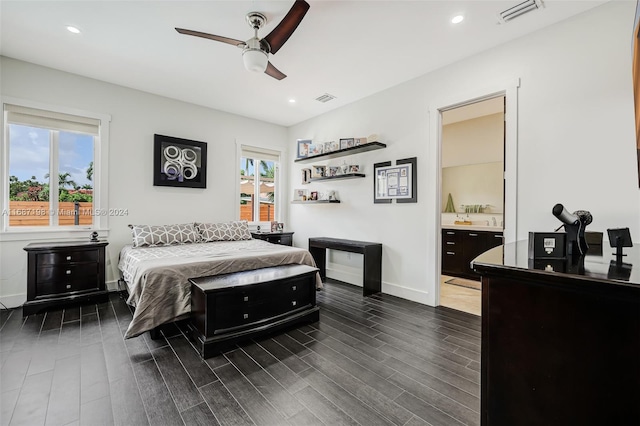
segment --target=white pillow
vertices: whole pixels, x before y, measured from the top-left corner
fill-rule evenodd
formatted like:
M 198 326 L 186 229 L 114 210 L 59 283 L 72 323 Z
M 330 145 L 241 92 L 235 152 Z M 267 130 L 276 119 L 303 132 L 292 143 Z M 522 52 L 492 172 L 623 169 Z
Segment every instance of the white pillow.
M 171 245 L 191 243 L 195 243 L 200 241 L 200 236 L 196 229 L 192 223 L 186 224 L 164 225 L 129 225 L 132 231 L 133 243 L 133 247 L 149 247 Z
M 224 241 L 230 241 L 247 240 L 252 239 L 247 221 L 231 221 L 233 222 L 219 223 L 196 223 L 196 227 L 200 234 L 203 242 Z

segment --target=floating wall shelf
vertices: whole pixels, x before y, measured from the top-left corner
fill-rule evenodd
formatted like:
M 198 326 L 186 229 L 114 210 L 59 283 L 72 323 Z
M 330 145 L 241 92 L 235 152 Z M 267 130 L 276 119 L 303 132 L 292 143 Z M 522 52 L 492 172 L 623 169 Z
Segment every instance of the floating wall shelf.
M 314 161 L 331 159 L 354 154 L 375 150 L 386 148 L 386 144 L 379 142 L 370 142 L 365 144 L 330 152 L 308 157 L 296 159 L 295 162 L 305 163 L 309 163 Z
M 327 204 L 340 203 L 340 200 L 307 200 L 305 201 L 295 200 L 290 202 L 293 204 Z
M 349 173 L 347 174 L 343 174 L 334 176 L 330 176 L 315 178 L 311 178 L 310 181 L 312 182 L 317 181 L 336 180 L 347 179 L 362 178 L 366 177 L 366 175 L 361 173 Z

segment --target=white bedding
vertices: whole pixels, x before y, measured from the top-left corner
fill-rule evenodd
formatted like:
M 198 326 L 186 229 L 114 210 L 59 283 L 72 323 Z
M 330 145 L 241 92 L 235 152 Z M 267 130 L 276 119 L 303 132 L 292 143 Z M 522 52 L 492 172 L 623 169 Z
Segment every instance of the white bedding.
M 128 303 L 136 308 L 131 322 L 125 335 L 126 338 L 134 337 L 159 325 L 185 317 L 190 311 L 190 285 L 187 279 L 288 264 L 304 264 L 316 267 L 315 263 L 310 253 L 306 250 L 294 247 L 272 244 L 262 240 L 251 240 L 210 242 L 158 247 L 138 247 L 126 246 L 122 249 L 118 266 L 122 273 L 129 290 Z M 317 286 L 321 288 L 322 284 L 318 273 L 317 278 Z

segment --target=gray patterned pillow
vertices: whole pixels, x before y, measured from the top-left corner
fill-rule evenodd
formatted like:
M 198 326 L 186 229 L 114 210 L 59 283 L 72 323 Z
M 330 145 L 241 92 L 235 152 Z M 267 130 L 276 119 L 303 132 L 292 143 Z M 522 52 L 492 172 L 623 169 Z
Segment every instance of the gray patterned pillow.
M 132 231 L 133 243 L 133 247 L 149 247 L 171 245 L 191 243 L 195 243 L 200 241 L 200 236 L 196 229 L 192 223 L 186 224 L 164 225 L 151 226 L 149 225 L 129 225 Z
M 249 229 L 247 221 L 231 221 L 233 222 L 219 223 L 196 223 L 196 227 L 200 233 L 203 242 L 224 241 L 230 241 L 247 240 L 252 239 Z

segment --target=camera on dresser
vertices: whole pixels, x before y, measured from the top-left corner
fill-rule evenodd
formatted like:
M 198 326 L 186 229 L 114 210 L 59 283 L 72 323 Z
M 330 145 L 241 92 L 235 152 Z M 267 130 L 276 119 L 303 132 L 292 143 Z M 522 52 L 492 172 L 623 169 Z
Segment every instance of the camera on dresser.
M 109 243 L 105 241 L 68 241 L 62 242 L 32 243 L 23 248 L 28 254 L 27 279 L 27 300 L 23 306 L 23 315 L 26 316 L 50 309 L 58 309 L 70 304 L 107 301 L 108 295 L 105 283 L 105 248 Z

